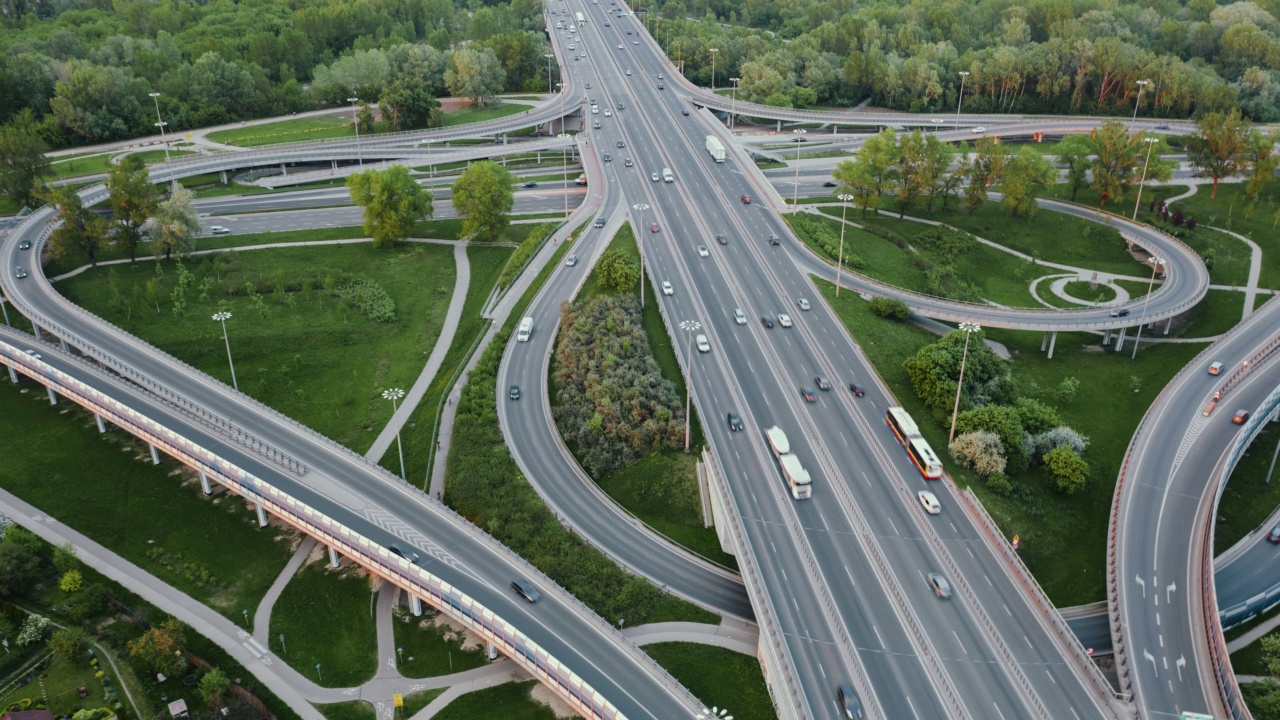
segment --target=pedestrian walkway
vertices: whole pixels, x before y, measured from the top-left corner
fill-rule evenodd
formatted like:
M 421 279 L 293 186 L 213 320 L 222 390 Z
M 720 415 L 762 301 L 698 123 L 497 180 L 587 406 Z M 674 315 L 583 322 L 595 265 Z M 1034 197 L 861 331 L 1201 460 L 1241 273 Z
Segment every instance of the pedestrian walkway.
M 252 636 L 264 647 L 269 647 L 270 631 L 270 617 L 274 605 L 288 583 L 296 573 L 304 564 L 316 545 L 316 540 L 306 536 L 261 600 L 254 613 L 253 618 L 254 627 Z

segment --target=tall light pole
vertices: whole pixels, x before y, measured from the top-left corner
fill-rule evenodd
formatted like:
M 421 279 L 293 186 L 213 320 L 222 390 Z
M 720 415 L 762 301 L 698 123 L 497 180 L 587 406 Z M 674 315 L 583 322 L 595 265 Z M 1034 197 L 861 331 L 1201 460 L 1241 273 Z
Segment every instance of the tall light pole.
M 701 323 L 697 321 L 685 320 L 679 323 L 680 328 L 688 332 L 688 340 L 686 356 L 689 376 L 686 383 L 686 410 L 685 449 L 686 454 L 690 451 L 690 419 L 691 387 L 693 379 L 692 345 L 693 333 L 702 328 Z
M 390 388 L 381 393 L 383 399 L 390 400 L 393 404 L 393 415 L 392 422 L 395 422 L 395 417 L 398 407 L 398 401 L 405 397 L 405 390 L 401 388 Z M 400 424 L 396 425 L 396 436 L 399 455 L 401 474 L 402 480 L 407 482 L 400 433 Z
M 962 322 L 959 326 L 959 330 L 966 332 L 966 336 L 964 351 L 962 355 L 962 363 L 958 380 L 955 401 L 949 435 L 949 444 L 954 438 L 956 423 L 958 415 L 958 406 L 960 398 L 970 338 L 972 333 L 981 330 L 980 326 L 974 323 Z
M 171 161 L 168 143 L 165 137 L 165 128 L 167 124 L 161 117 L 158 102 L 159 92 L 152 92 L 148 94 L 153 99 L 157 115 L 157 122 L 155 125 L 159 128 L 164 149 L 167 169 Z M 176 179 L 171 178 L 170 183 L 171 189 L 176 188 Z
M 795 185 L 793 191 L 793 215 L 795 215 L 798 209 L 798 178 L 801 140 L 808 130 L 802 128 L 793 129 L 793 133 L 797 136 L 795 140 L 796 148 Z
M 935 128 L 935 135 L 940 131 L 940 126 L 943 120 L 939 118 L 932 118 L 931 122 Z
M 226 321 L 232 318 L 232 313 L 227 311 L 221 311 L 213 314 L 212 319 L 221 323 L 224 336 L 224 342 L 226 346 L 228 360 L 233 381 L 233 388 L 238 391 L 238 382 L 237 382 L 232 359 L 226 327 Z
M 733 716 L 728 714 L 728 710 L 714 707 L 710 710 L 704 708 L 694 716 L 696 720 L 734 720 Z
M 843 248 L 846 224 L 845 220 L 848 206 L 848 202 L 852 200 L 853 196 L 849 194 L 841 194 L 836 197 L 842 201 L 842 213 L 841 232 L 837 263 L 837 282 L 836 297 L 839 297 L 841 286 L 841 273 L 843 262 Z
M 741 78 L 737 77 L 731 77 L 730 80 L 733 84 L 733 90 L 731 98 L 731 110 L 729 119 L 731 128 L 736 126 L 735 116 L 736 114 L 736 91 Z
M 348 102 L 352 103 L 353 117 L 353 126 L 355 129 L 355 133 L 358 155 L 358 164 L 362 169 L 362 152 L 359 137 L 359 123 L 357 115 L 357 109 L 356 104 L 359 100 L 358 96 L 348 98 Z
M 637 248 L 640 255 L 641 263 L 641 275 L 640 282 L 642 311 L 645 306 L 645 255 L 643 249 L 643 244 L 637 236 Z M 638 203 L 632 206 L 632 209 L 636 211 L 636 220 L 638 221 L 642 212 L 650 208 L 649 204 L 642 203 Z M 639 235 L 639 223 L 633 226 L 633 234 Z
M 1135 108 L 1133 116 L 1133 121 L 1136 121 L 1136 117 L 1138 113 L 1142 93 L 1145 87 L 1151 83 L 1151 80 L 1137 80 L 1136 83 L 1139 87 L 1139 89 L 1135 103 Z
M 1138 212 L 1143 188 L 1151 154 L 1155 144 L 1159 143 L 1161 139 L 1154 137 L 1143 138 L 1143 142 L 1148 145 L 1148 152 L 1144 164 L 1140 184 L 1139 182 L 1137 197 L 1133 214 L 1132 219 L 1136 221 L 1136 216 Z
M 1136 360 L 1136 356 L 1143 326 L 1145 322 L 1150 296 L 1153 289 L 1155 275 L 1166 261 L 1160 257 L 1153 256 L 1149 260 L 1152 266 L 1152 273 L 1149 283 L 1148 291 L 1144 299 L 1143 310 L 1138 328 L 1135 337 L 1134 347 L 1131 360 Z
M 552 53 L 548 53 L 543 56 L 547 59 L 548 67 L 548 90 L 550 93 L 552 86 L 551 65 L 551 61 L 554 56 Z
M 719 51 L 719 48 L 708 48 L 708 50 L 712 56 L 711 90 L 713 93 L 715 89 L 715 67 L 716 57 Z
M 965 80 L 971 73 L 967 71 L 961 71 L 958 73 L 961 78 L 961 83 L 958 101 L 955 128 L 958 129 L 958 126 L 962 104 Z

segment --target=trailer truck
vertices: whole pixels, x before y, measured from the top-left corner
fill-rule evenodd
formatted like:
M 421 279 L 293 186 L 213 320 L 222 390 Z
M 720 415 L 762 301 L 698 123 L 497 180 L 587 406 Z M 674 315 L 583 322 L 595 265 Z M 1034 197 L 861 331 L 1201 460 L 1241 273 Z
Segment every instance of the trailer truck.
M 790 452 L 790 445 L 784 431 L 776 425 L 765 430 L 770 449 L 779 463 L 783 478 L 786 482 L 794 499 L 808 499 L 811 495 L 811 479 L 809 474 L 797 457 Z
M 726 152 L 724 147 L 720 141 L 714 135 L 707 135 L 705 141 L 705 148 L 717 163 L 721 163 L 725 162 L 726 156 Z

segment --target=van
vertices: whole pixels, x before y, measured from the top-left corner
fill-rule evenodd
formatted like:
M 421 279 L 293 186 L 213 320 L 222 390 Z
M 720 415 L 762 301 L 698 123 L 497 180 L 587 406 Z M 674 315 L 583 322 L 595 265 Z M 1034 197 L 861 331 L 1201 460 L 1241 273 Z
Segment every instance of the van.
M 517 342 L 528 342 L 531 336 L 533 328 L 533 318 L 530 316 L 526 316 L 521 321 L 518 327 L 517 334 Z
M 662 173 L 663 181 L 667 183 L 674 183 L 674 177 L 672 171 L 668 168 L 663 167 Z

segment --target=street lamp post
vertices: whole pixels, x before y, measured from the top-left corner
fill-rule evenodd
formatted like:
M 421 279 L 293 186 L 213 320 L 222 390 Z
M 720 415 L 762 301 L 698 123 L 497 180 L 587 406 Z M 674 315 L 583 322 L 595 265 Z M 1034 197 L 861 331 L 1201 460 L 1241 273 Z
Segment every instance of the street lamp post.
M 224 342 L 226 346 L 228 360 L 233 381 L 233 388 L 238 391 L 238 382 L 237 382 L 232 359 L 226 327 L 226 321 L 232 318 L 232 313 L 227 311 L 221 311 L 213 314 L 212 319 L 221 323 L 224 336 Z
M 359 121 L 358 121 L 356 104 L 360 99 L 357 97 L 348 97 L 348 102 L 352 103 L 353 115 L 353 125 L 355 129 L 356 145 L 357 143 L 358 161 L 359 167 L 363 167 L 362 158 L 362 151 L 359 138 Z
M 728 714 L 728 710 L 716 707 L 709 710 L 704 708 L 694 716 L 696 720 L 734 720 L 733 716 Z
M 1145 87 L 1152 82 L 1149 80 L 1137 80 L 1136 82 L 1139 87 L 1139 89 L 1135 103 L 1135 108 L 1133 118 L 1135 122 L 1138 112 L 1142 93 Z
M 715 89 L 715 65 L 717 53 L 719 52 L 719 48 L 708 48 L 708 50 L 712 56 L 711 90 L 713 93 Z
M 392 422 L 395 422 L 395 418 L 398 408 L 398 401 L 404 398 L 406 393 L 402 388 L 390 388 L 382 392 L 383 399 L 392 401 L 393 405 L 393 415 Z M 400 432 L 400 425 L 396 424 L 396 437 L 399 456 L 402 480 L 407 481 L 402 448 Z
M 554 56 L 552 53 L 548 53 L 543 56 L 547 59 L 548 67 L 548 91 L 550 92 L 552 86 L 551 65 L 551 61 Z
M 800 152 L 801 141 L 807 130 L 803 128 L 793 129 L 793 133 L 798 137 L 795 139 L 796 147 L 796 157 L 795 176 L 793 194 L 793 215 L 795 215 L 798 209 L 798 179 Z
M 1143 142 L 1148 145 L 1148 152 L 1144 164 L 1140 184 L 1139 182 L 1137 197 L 1133 214 L 1132 219 L 1136 221 L 1136 216 L 1138 212 L 1146 175 L 1151 154 L 1155 144 L 1159 143 L 1159 138 L 1153 137 L 1143 138 Z
M 169 149 L 165 135 L 164 129 L 168 124 L 162 120 L 158 103 L 159 92 L 153 92 L 148 94 L 154 100 L 157 117 L 157 121 L 156 125 L 160 130 L 161 137 L 164 148 L 167 166 L 170 161 Z
M 836 197 L 842 201 L 842 212 L 841 233 L 837 261 L 837 282 L 836 297 L 839 297 L 841 286 L 841 273 L 843 262 L 843 245 L 844 241 L 846 224 L 845 220 L 847 211 L 848 202 L 852 200 L 853 196 L 849 194 L 841 194 Z
M 685 320 L 680 322 L 679 327 L 688 332 L 688 340 L 686 356 L 688 367 L 688 377 L 686 383 L 686 410 L 685 449 L 686 454 L 690 451 L 690 432 L 691 388 L 693 380 L 692 343 L 693 333 L 702 328 L 700 321 Z
M 639 252 L 641 261 L 641 276 L 640 280 L 641 292 L 641 299 L 642 311 L 645 306 L 645 256 L 643 248 L 643 243 L 639 241 L 639 223 L 633 229 L 633 234 L 637 234 L 637 248 Z M 649 204 L 639 203 L 632 206 L 636 213 L 636 219 L 639 220 L 641 212 L 650 208 Z
M 961 71 L 958 73 L 961 78 L 961 83 L 958 101 L 955 128 L 958 129 L 958 126 L 962 104 L 965 80 L 971 73 L 967 71 Z
M 974 323 L 962 322 L 958 328 L 966 333 L 965 347 L 962 356 L 962 363 L 958 380 L 955 401 L 949 435 L 949 444 L 954 438 L 956 423 L 958 415 L 958 406 L 960 398 L 970 337 L 972 333 L 981 330 L 980 326 Z
M 1144 299 L 1142 316 L 1135 337 L 1134 347 L 1131 360 L 1136 360 L 1136 356 L 1143 326 L 1144 325 L 1155 276 L 1159 268 L 1161 268 L 1166 261 L 1160 257 L 1153 256 L 1149 260 L 1152 266 L 1152 273 L 1149 283 L 1148 291 Z
M 736 113 L 736 91 L 741 78 L 737 77 L 731 77 L 730 80 L 733 84 L 733 90 L 731 98 L 731 110 L 729 118 L 730 128 L 735 127 L 736 125 L 735 117 Z

